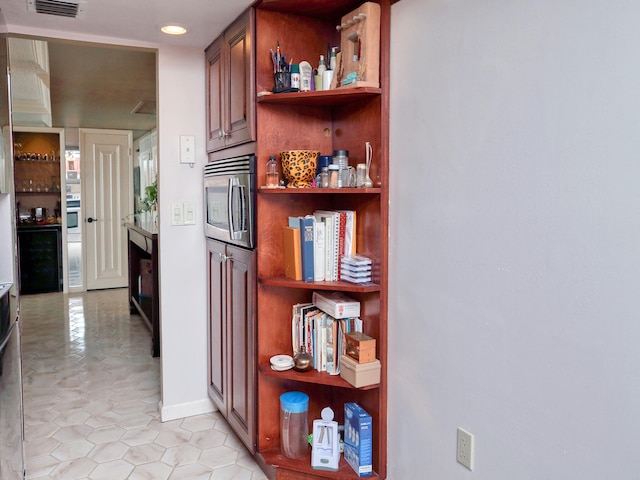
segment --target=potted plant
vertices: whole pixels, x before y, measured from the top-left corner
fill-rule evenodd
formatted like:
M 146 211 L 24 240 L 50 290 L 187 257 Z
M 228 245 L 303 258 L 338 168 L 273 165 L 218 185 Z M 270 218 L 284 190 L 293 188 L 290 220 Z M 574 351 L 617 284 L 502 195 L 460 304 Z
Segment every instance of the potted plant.
M 141 201 L 141 212 L 155 211 L 157 208 L 157 178 L 153 183 L 145 188 L 145 197 Z

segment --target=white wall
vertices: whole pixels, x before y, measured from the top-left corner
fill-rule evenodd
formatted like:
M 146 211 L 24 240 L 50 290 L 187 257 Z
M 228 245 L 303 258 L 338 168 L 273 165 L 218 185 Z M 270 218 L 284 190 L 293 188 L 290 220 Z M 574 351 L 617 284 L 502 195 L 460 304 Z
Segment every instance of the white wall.
M 391 103 L 391 238 L 389 406 L 389 478 L 461 479 L 573 479 L 638 478 L 637 430 L 640 425 L 640 67 L 640 9 L 630 0 L 539 1 L 519 0 L 402 0 L 393 7 Z M 461 425 L 475 434 L 475 467 L 472 473 L 455 462 L 456 428 Z
M 207 395 L 206 313 L 206 260 L 202 207 L 202 169 L 207 160 L 205 141 L 205 73 L 204 50 L 196 48 L 178 48 L 123 39 L 13 26 L 10 33 L 158 49 L 158 135 L 160 238 L 160 284 L 162 388 L 161 414 L 163 421 L 206 412 L 215 409 Z M 196 226 L 171 226 L 170 203 L 186 201 L 196 203 Z M 194 135 L 196 143 L 196 163 L 194 168 L 179 163 L 179 135 Z
M 206 161 L 205 128 L 205 71 L 204 54 L 201 49 L 184 49 L 163 47 L 159 49 L 158 110 L 159 165 L 160 259 L 162 391 L 162 419 L 166 420 L 213 410 L 207 393 L 206 316 L 206 252 L 203 227 L 202 169 Z M 197 223 L 191 226 L 171 226 L 171 203 L 195 202 Z M 179 135 L 196 135 L 196 164 L 194 168 L 179 162 Z

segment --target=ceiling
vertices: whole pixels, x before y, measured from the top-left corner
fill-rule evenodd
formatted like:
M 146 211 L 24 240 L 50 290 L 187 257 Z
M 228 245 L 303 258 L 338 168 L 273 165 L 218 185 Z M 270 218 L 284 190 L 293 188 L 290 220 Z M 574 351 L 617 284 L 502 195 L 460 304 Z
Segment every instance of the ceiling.
M 78 35 L 116 38 L 148 43 L 151 45 L 172 45 L 176 46 L 204 48 L 247 7 L 252 4 L 254 0 L 79 0 L 84 6 L 84 12 L 75 18 L 35 13 L 28 10 L 28 2 L 33 0 L 2 0 L 0 8 L 9 32 L 39 35 L 38 30 L 49 30 L 44 36 L 55 36 L 59 38 L 78 38 Z M 169 36 L 160 32 L 160 27 L 168 23 L 174 23 L 187 28 L 187 34 L 180 36 Z M 64 0 L 68 2 L 73 2 L 78 0 Z
M 83 12 L 76 18 L 30 12 L 27 5 L 31 0 L 2 0 L 0 7 L 0 31 L 8 31 L 10 36 L 24 36 L 48 39 L 52 122 L 53 127 L 70 127 L 124 129 L 134 131 L 134 138 L 156 127 L 155 105 L 156 95 L 156 49 L 165 46 L 198 48 L 203 49 L 230 24 L 254 0 L 80 0 Z M 160 32 L 160 26 L 167 23 L 179 24 L 187 28 L 187 34 L 180 36 L 169 36 Z M 142 102 L 143 113 L 131 113 Z M 136 46 L 132 47 L 108 45 L 111 43 Z

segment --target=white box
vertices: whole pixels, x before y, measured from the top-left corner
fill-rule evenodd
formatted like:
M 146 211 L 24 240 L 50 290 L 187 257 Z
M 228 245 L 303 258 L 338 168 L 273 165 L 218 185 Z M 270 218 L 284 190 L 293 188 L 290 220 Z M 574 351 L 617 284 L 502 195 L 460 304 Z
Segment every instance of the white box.
M 357 301 L 347 296 L 340 292 L 316 292 L 314 291 L 312 295 L 312 300 L 313 304 L 336 319 L 355 317 L 360 317 L 360 302 Z

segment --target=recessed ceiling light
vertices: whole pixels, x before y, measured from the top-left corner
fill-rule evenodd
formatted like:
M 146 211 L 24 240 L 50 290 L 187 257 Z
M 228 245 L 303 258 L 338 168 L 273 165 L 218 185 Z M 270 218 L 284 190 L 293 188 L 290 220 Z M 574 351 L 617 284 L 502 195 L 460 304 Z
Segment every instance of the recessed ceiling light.
M 161 31 L 166 34 L 173 35 L 180 35 L 185 34 L 187 30 L 184 27 L 176 25 L 166 25 L 162 27 L 161 26 Z

